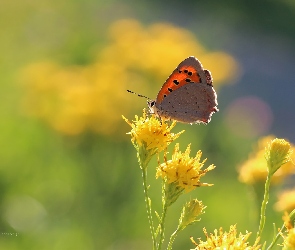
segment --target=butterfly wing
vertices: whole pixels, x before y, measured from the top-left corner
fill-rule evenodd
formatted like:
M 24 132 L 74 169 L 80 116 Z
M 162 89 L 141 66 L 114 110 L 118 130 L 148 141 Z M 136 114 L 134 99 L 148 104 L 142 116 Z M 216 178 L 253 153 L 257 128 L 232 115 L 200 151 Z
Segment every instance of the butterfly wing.
M 156 102 L 161 103 L 165 97 L 166 97 L 172 92 L 191 82 L 200 83 L 207 83 L 211 82 L 212 85 L 212 79 L 211 75 L 209 71 L 203 69 L 202 65 L 199 60 L 192 56 L 187 58 L 178 65 L 178 66 L 172 73 L 165 82 L 162 87 L 157 96 Z
M 157 107 L 157 114 L 163 118 L 176 120 L 180 122 L 189 123 L 203 123 L 207 124 L 211 119 L 212 114 L 218 111 L 217 106 L 217 96 L 215 91 L 211 85 L 205 84 L 198 84 L 191 82 L 180 88 L 177 89 L 168 95 L 164 99 Z

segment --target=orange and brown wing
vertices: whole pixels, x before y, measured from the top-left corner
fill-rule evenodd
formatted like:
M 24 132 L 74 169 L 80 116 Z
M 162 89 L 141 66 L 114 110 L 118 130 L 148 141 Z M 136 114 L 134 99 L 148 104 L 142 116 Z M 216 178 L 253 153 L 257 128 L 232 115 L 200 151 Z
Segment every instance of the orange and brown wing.
M 190 82 L 200 83 L 204 82 L 204 83 L 208 82 L 206 74 L 200 62 L 194 57 L 188 57 L 178 65 L 178 66 L 172 73 L 163 85 L 157 96 L 157 98 L 156 102 L 159 103 L 170 93 L 186 84 Z

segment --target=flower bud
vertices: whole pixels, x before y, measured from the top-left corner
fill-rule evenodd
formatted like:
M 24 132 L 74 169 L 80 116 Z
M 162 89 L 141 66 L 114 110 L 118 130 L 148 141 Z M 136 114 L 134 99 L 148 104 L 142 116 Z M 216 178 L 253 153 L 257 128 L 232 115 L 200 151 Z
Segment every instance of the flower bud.
M 183 208 L 181 216 L 179 222 L 179 228 L 183 229 L 187 226 L 199 220 L 195 219 L 202 214 L 204 213 L 204 209 L 206 208 L 202 203 L 202 201 L 198 201 L 197 199 L 193 199 L 185 204 Z
M 276 138 L 269 143 L 265 153 L 269 175 L 271 176 L 284 164 L 288 162 L 292 161 L 290 155 L 291 157 L 292 152 L 291 148 L 290 143 L 283 139 L 280 139 Z

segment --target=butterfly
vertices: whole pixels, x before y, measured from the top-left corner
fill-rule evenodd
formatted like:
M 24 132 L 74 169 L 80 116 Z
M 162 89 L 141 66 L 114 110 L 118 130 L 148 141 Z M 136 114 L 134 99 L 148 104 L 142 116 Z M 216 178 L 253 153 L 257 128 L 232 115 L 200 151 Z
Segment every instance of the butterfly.
M 217 95 L 213 87 L 213 79 L 209 70 L 204 69 L 200 61 L 194 57 L 190 56 L 181 62 L 164 83 L 155 100 L 150 100 L 148 97 L 148 106 L 151 113 L 156 115 L 164 120 L 175 120 L 184 123 L 202 123 L 206 124 L 210 122 L 213 113 L 218 112 L 217 105 Z M 132 91 L 127 91 L 133 93 Z

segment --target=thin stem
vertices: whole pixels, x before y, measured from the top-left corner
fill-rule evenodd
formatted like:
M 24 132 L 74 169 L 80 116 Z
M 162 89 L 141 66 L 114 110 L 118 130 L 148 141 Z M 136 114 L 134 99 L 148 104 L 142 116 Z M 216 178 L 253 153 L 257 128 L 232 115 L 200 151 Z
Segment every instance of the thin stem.
M 165 224 L 165 220 L 167 212 L 167 208 L 165 200 L 166 200 L 164 197 L 163 202 L 163 210 L 160 223 L 160 237 L 158 246 L 157 250 L 161 250 L 162 244 L 164 241 Z
M 274 238 L 273 240 L 267 249 L 268 250 L 272 248 L 276 243 L 281 235 L 281 234 L 285 228 L 284 225 L 284 223 L 280 230 Z
M 269 198 L 269 192 L 271 176 L 269 175 L 268 175 L 265 183 L 265 187 L 264 198 L 262 202 L 261 209 L 260 217 L 259 230 L 257 234 L 256 240 L 259 237 L 261 237 L 262 232 L 264 228 L 266 218 L 265 216 L 266 206 L 268 202 Z
M 148 194 L 147 177 L 147 169 L 146 167 L 142 167 L 142 173 L 143 183 L 145 199 L 146 206 L 149 223 L 152 237 L 153 245 L 153 250 L 157 249 L 156 248 L 156 244 L 155 233 L 154 228 L 152 215 L 151 202 Z
M 286 231 L 286 228 L 285 223 L 284 223 L 281 228 L 280 230 L 274 238 L 270 245 L 267 249 L 268 250 L 270 249 L 275 245 L 279 238 L 282 234 L 285 229 Z M 295 208 L 289 215 L 290 221 L 293 221 L 295 216 Z
M 182 230 L 180 228 L 176 228 L 178 229 L 174 232 L 173 233 L 170 237 L 169 244 L 168 242 L 167 250 L 172 250 L 172 246 L 174 241 L 177 236 L 177 234 Z

